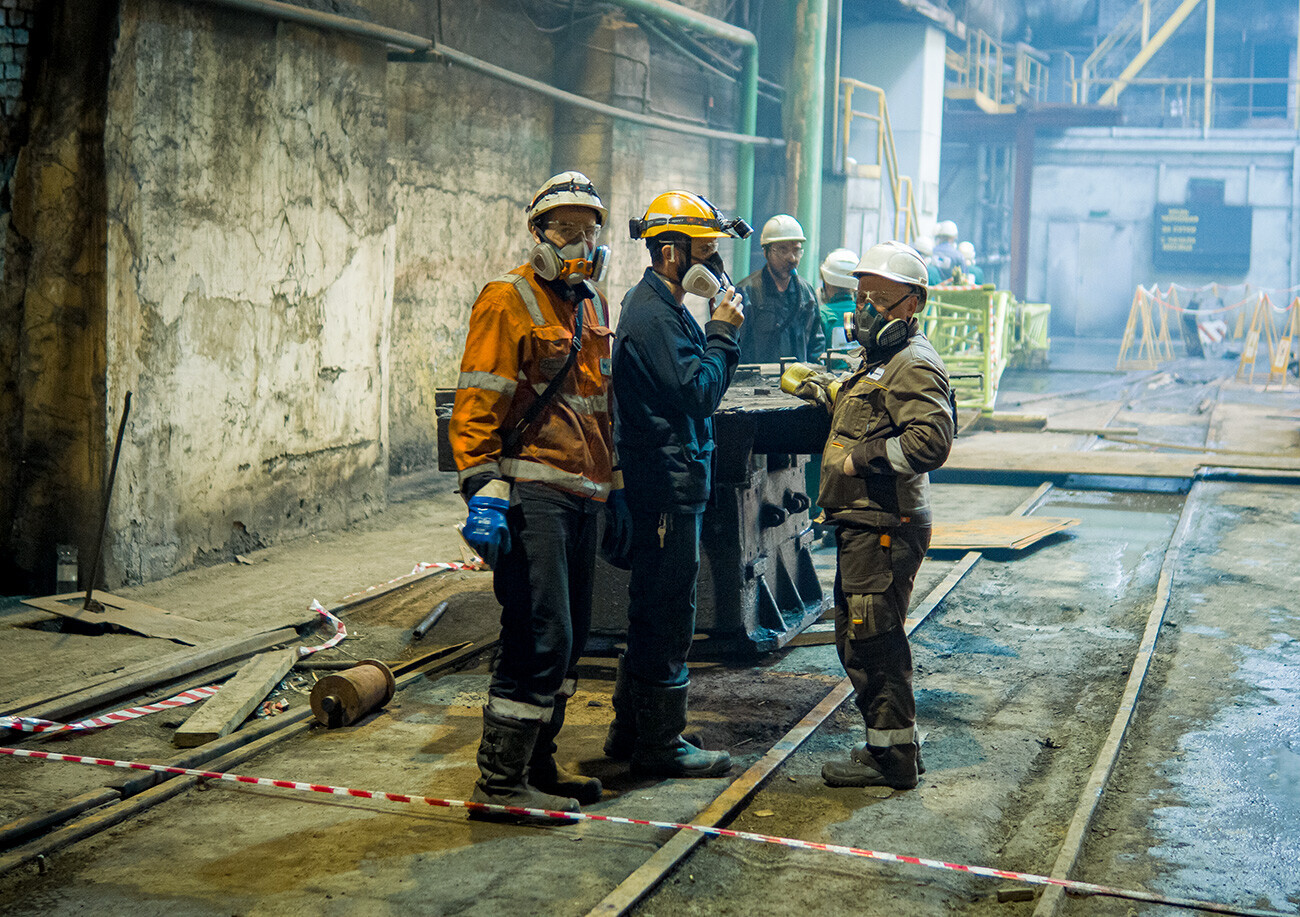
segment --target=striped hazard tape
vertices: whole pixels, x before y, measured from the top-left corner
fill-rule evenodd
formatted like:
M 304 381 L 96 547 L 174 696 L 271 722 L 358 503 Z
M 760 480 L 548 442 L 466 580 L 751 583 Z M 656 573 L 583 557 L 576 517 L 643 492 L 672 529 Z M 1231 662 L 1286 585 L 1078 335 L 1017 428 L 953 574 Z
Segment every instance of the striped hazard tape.
M 469 562 L 418 562 L 411 572 L 344 596 L 342 601 L 346 602 L 369 593 L 389 588 L 402 580 L 422 574 L 432 570 L 440 572 L 459 571 L 479 571 L 488 569 L 481 559 Z
M 546 818 L 567 822 L 578 820 L 696 832 L 712 836 L 731 838 L 941 870 L 953 871 L 1044 886 L 1058 886 L 1072 894 L 1088 896 L 1106 896 L 1249 917 L 1295 917 L 1278 911 L 1244 908 L 1213 902 L 1165 896 L 1148 892 L 1014 871 L 951 862 L 847 846 L 812 842 L 791 838 L 693 824 L 628 818 L 616 816 L 487 804 L 468 801 L 350 788 L 288 780 L 257 777 L 146 763 L 1 747 L 0 754 L 73 763 L 143 770 L 294 790 L 404 803 L 421 803 L 431 806 L 536 818 Z
M 211 696 L 219 690 L 218 684 L 191 689 L 167 699 L 150 704 L 130 708 L 69 724 L 64 724 L 34 717 L 10 716 L 0 716 L 0 728 L 35 733 L 78 731 L 102 728 L 164 710 L 191 704 Z
M 313 600 L 309 607 L 323 616 L 328 624 L 334 628 L 334 634 L 324 643 L 311 647 L 298 647 L 299 658 L 303 658 L 325 649 L 335 646 L 347 636 L 347 630 L 342 621 L 323 607 L 317 600 Z

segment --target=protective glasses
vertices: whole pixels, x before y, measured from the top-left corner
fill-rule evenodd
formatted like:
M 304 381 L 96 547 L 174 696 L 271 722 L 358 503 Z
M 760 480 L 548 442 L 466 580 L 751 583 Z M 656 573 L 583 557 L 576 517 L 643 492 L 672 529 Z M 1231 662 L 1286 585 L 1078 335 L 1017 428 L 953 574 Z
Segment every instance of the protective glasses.
M 600 224 L 593 224 L 585 225 L 556 220 L 548 222 L 546 226 L 547 231 L 553 232 L 565 240 L 566 244 L 575 240 L 581 235 L 588 243 L 593 244 L 599 239 L 603 228 Z
M 881 291 L 872 291 L 862 292 L 860 291 L 855 294 L 854 301 L 859 308 L 866 306 L 868 304 L 876 305 L 885 298 Z M 889 305 L 878 310 L 882 312 L 882 314 L 890 312 L 899 305 L 910 297 L 915 295 L 913 291 L 909 291 L 894 302 Z

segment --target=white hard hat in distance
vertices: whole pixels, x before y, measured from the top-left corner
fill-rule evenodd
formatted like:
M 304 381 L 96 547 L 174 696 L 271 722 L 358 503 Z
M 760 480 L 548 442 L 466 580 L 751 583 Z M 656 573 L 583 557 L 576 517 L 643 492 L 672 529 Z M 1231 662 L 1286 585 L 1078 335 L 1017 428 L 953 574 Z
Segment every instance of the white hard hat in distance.
M 829 253 L 823 261 L 820 270 L 823 281 L 829 286 L 852 290 L 856 287 L 856 281 L 853 272 L 858 263 L 859 258 L 856 252 L 845 248 L 840 248 Z
M 776 242 L 789 241 L 805 242 L 806 238 L 802 228 L 798 221 L 792 216 L 785 214 L 779 214 L 772 217 L 765 223 L 760 236 L 760 245 L 765 246 Z
M 958 228 L 955 222 L 951 220 L 944 220 L 937 224 L 934 231 L 934 235 L 936 239 L 956 239 L 959 233 Z

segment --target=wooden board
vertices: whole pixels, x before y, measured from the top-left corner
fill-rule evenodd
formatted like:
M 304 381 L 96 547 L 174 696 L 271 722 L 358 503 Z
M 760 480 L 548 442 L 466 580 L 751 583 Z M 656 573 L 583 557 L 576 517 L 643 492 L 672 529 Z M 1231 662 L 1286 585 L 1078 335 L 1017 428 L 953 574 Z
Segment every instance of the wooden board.
M 934 522 L 930 549 L 935 550 L 952 550 L 981 551 L 999 549 L 1023 549 L 1047 536 L 1078 524 L 1081 520 L 1069 518 L 1024 516 L 1001 516 L 975 519 L 960 523 Z
M 234 636 L 228 628 L 183 617 L 143 603 L 95 590 L 91 596 L 104 607 L 103 611 L 89 611 L 83 608 L 85 593 L 80 592 L 25 599 L 23 604 L 67 618 L 89 624 L 110 625 L 144 635 L 192 645 L 210 642 Z
M 1036 473 L 1048 476 L 1063 474 L 1189 478 L 1201 467 L 1251 468 L 1290 471 L 1300 471 L 1300 456 L 1286 454 L 1266 456 L 1227 452 L 1157 452 L 1121 447 L 1079 452 L 1080 439 L 1070 434 L 1042 433 L 977 433 L 956 439 L 950 456 L 941 471 L 971 471 Z
M 289 671 L 297 658 L 297 649 L 289 649 L 260 654 L 252 658 L 226 683 L 177 729 L 172 742 L 178 747 L 192 747 L 204 744 L 226 735 L 236 729 Z

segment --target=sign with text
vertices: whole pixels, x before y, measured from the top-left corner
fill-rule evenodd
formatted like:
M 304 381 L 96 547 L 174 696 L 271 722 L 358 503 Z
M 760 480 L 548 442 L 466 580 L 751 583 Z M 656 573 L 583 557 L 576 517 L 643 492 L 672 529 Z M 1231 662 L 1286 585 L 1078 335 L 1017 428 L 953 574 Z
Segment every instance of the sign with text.
M 1252 211 L 1251 207 L 1199 203 L 1179 205 L 1158 205 L 1154 220 L 1155 234 L 1153 262 L 1157 269 L 1205 273 L 1245 274 L 1250 266 Z

